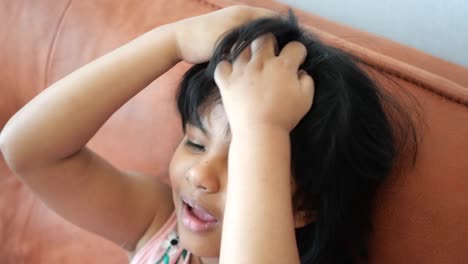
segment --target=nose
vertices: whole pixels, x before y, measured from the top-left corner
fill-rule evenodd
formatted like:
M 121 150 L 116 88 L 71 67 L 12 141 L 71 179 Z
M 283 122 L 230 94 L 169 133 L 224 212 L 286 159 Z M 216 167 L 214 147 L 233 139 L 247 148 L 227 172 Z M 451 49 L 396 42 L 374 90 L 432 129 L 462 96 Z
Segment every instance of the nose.
M 189 183 L 195 188 L 200 191 L 207 193 L 215 193 L 219 191 L 220 187 L 220 178 L 223 173 L 225 173 L 225 167 L 223 170 L 222 161 L 218 161 L 214 159 L 203 159 L 190 168 L 186 173 L 186 178 Z

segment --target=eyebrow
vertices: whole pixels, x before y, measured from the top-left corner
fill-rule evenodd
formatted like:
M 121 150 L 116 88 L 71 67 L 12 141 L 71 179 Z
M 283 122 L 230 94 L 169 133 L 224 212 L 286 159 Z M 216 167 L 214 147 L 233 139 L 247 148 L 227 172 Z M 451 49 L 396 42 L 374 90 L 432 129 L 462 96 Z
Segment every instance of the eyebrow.
M 208 137 L 211 137 L 211 135 L 208 130 L 204 127 L 203 122 L 198 123 L 200 124 L 195 124 L 191 122 L 188 122 L 187 125 L 190 126 L 194 127 L 202 131 L 203 134 Z M 224 132 L 224 136 L 228 136 L 232 135 L 231 132 L 229 122 Z
M 193 123 L 195 122 L 189 122 L 185 125 L 190 126 L 196 128 L 202 131 L 203 134 L 208 137 L 210 136 L 210 134 L 207 129 L 203 126 L 203 122 L 197 122 L 198 124 Z

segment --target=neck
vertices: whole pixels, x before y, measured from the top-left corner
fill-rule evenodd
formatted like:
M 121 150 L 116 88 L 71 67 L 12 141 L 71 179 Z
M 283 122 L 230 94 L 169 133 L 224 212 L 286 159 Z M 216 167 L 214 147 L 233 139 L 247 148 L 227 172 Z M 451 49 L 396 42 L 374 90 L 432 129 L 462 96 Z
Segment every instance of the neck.
M 192 254 L 191 264 L 218 264 L 219 262 L 219 258 L 204 258 L 193 255 Z

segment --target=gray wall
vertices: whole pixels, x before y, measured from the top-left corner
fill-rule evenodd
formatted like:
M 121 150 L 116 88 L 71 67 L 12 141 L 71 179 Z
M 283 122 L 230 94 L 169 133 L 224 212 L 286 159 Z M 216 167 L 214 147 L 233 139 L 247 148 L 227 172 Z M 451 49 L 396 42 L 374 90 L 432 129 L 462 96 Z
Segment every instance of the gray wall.
M 278 0 L 287 4 L 353 27 L 382 36 L 426 52 L 449 61 L 468 67 L 468 0 Z

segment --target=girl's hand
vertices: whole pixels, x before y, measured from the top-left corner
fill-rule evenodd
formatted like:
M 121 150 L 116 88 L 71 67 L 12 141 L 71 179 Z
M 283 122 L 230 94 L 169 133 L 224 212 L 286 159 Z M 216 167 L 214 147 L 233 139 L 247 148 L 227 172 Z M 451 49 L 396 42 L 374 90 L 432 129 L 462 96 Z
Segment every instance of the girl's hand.
M 299 67 L 303 62 L 306 56 L 306 49 L 300 42 L 290 42 L 284 47 L 278 56 L 275 54 L 276 40 L 272 34 L 267 34 L 253 41 L 250 47 L 246 48 L 232 64 L 226 61 L 220 62 L 215 71 L 215 80 L 220 90 L 224 107 L 230 123 L 231 130 L 238 128 L 251 128 L 255 126 L 263 126 L 283 129 L 290 132 L 311 108 L 314 90 L 313 79 L 304 71 L 298 72 Z
M 179 58 L 190 63 L 200 63 L 208 61 L 211 57 L 216 43 L 222 34 L 234 28 L 253 20 L 263 17 L 276 15 L 276 13 L 266 9 L 243 6 L 232 6 L 221 10 L 203 15 L 182 20 L 178 22 L 174 23 L 175 28 L 173 28 L 179 52 Z

